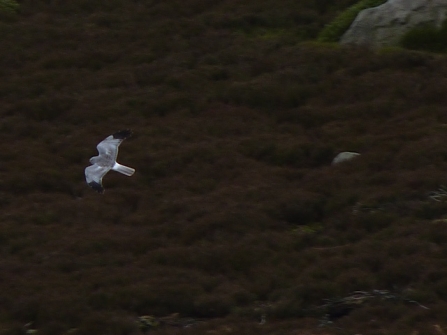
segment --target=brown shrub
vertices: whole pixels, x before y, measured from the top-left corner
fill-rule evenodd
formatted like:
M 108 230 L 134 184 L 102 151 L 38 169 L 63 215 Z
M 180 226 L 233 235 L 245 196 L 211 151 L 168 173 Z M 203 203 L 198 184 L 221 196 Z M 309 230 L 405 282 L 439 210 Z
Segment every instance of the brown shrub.
M 30 322 L 42 333 L 62 333 L 77 327 L 79 333 L 138 334 L 134 318 L 140 315 L 164 316 L 175 313 L 194 318 L 219 318 L 180 331 L 202 335 L 211 331 L 256 334 L 314 333 L 321 316 L 314 308 L 354 290 L 399 289 L 432 309 L 418 313 L 418 305 L 383 302 L 355 311 L 333 324 L 351 333 L 431 331 L 445 316 L 444 249 L 443 219 L 446 207 L 442 197 L 432 197 L 444 184 L 445 77 L 447 64 L 443 57 L 403 50 L 374 52 L 364 49 L 299 42 L 312 36 L 350 1 L 247 1 L 242 4 L 190 0 L 187 4 L 174 0 L 151 4 L 125 1 L 23 1 L 17 20 L 1 24 L 2 46 L 0 61 L 1 130 L 0 203 L 1 274 L 0 318 L 14 333 L 24 333 L 23 325 Z M 110 173 L 104 179 L 106 193 L 100 197 L 85 186 L 83 171 L 99 140 L 124 127 L 133 128 L 135 135 L 120 152 L 120 161 L 137 169 L 132 179 Z M 334 167 L 329 164 L 338 151 L 360 151 L 358 159 Z M 265 306 L 267 323 L 260 325 L 260 306 Z M 168 327 L 156 331 L 161 334 L 179 333 Z

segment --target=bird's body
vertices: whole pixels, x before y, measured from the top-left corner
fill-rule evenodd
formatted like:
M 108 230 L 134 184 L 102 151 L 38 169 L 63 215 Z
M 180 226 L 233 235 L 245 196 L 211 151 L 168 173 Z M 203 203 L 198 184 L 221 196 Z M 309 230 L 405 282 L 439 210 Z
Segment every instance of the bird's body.
M 102 179 L 107 172 L 111 170 L 114 170 L 131 177 L 135 171 L 134 169 L 117 163 L 116 160 L 118 153 L 118 148 L 122 141 L 127 138 L 132 134 L 130 130 L 123 130 L 109 136 L 97 145 L 97 148 L 99 155 L 90 158 L 90 163 L 93 164 L 85 169 L 85 175 L 87 184 L 99 193 L 103 193 L 104 189 L 102 185 Z

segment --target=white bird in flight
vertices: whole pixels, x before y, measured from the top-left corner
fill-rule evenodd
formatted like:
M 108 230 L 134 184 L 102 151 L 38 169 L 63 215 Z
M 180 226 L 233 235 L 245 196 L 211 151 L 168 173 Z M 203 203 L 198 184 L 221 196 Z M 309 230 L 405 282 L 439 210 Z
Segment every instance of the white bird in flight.
M 87 167 L 85 170 L 85 175 L 87 184 L 96 191 L 100 193 L 104 193 L 104 189 L 102 185 L 102 179 L 109 170 L 114 170 L 128 176 L 133 176 L 135 169 L 117 163 L 116 160 L 118 153 L 118 148 L 123 140 L 131 136 L 132 132 L 129 130 L 122 130 L 109 136 L 97 145 L 97 149 L 100 155 L 89 158 L 92 165 Z

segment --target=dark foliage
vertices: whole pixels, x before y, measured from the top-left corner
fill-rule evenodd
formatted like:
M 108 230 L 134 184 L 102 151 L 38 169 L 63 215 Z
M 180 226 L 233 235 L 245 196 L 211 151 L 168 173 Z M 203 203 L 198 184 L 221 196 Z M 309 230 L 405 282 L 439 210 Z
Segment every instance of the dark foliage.
M 447 48 L 445 44 L 445 41 L 447 37 L 447 21 L 439 28 L 430 25 L 419 27 L 414 28 L 406 33 L 401 40 L 401 45 L 406 48 L 416 50 L 422 50 L 436 52 L 445 52 Z
M 75 0 L 71 1 L 23 0 L 15 19 L 0 20 L 0 137 L 3 145 L 0 154 L 0 256 L 0 333 L 28 334 L 37 329 L 42 334 L 142 334 L 146 331 L 162 334 L 321 334 L 336 333 L 389 334 L 444 333 L 446 312 L 447 188 L 446 123 L 447 60 L 443 55 L 404 50 L 373 51 L 311 42 L 323 25 L 355 1 L 183 1 Z M 83 171 L 99 140 L 121 129 L 133 129 L 133 135 L 119 153 L 119 161 L 137 170 L 131 179 L 111 172 L 104 179 L 105 195 L 98 195 L 85 184 Z M 376 300 L 371 304 L 329 311 L 333 324 L 318 328 L 328 312 L 317 307 L 356 291 L 378 290 L 396 292 L 405 299 L 399 302 Z M 354 160 L 331 167 L 331 159 L 342 150 L 362 153 Z

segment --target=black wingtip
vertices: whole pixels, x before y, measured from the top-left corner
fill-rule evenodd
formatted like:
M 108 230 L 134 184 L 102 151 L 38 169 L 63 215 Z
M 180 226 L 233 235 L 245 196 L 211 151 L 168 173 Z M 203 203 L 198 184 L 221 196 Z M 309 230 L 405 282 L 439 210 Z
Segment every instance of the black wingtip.
M 105 193 L 104 192 L 104 189 L 101 184 L 100 184 L 96 182 L 91 182 L 87 184 L 94 190 L 101 194 Z
M 132 131 L 128 129 L 124 130 L 122 130 L 117 132 L 113 134 L 113 138 L 116 139 L 125 139 L 131 136 L 132 135 Z

